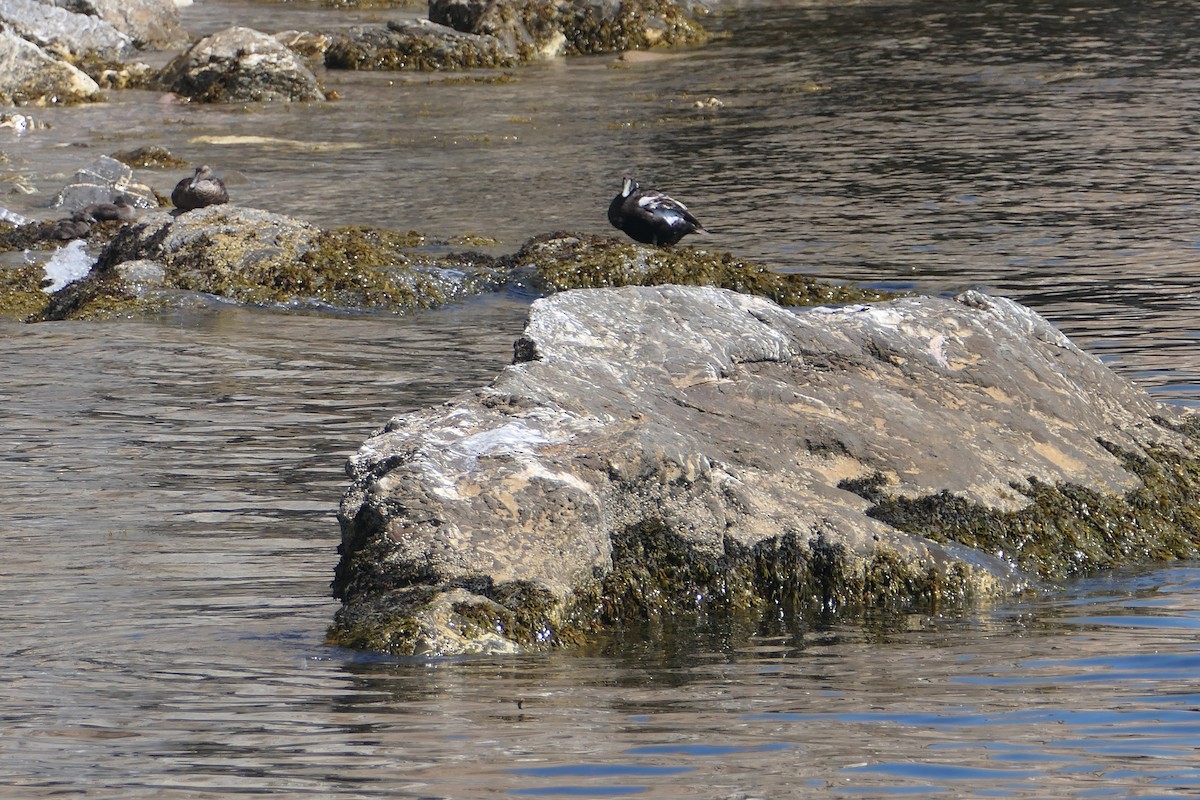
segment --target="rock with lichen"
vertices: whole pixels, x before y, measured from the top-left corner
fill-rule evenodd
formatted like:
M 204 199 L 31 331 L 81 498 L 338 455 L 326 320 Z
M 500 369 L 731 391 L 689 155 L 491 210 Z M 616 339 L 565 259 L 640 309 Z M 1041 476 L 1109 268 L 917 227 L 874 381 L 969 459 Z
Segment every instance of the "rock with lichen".
M 335 69 L 401 71 L 463 70 L 473 68 L 503 68 L 515 66 L 518 62 L 517 56 L 506 49 L 496 37 L 461 32 L 425 19 L 406 22 L 390 22 L 385 26 L 359 26 L 335 37 L 325 52 L 325 66 Z
M 187 301 L 189 295 L 201 294 L 240 304 L 388 311 L 395 312 L 439 305 L 493 288 L 492 270 L 449 261 L 434 263 L 409 251 L 422 237 L 367 228 L 324 230 L 301 220 L 256 209 L 219 204 L 180 214 L 153 212 L 116 232 L 89 275 L 54 294 L 41 317 L 45 319 L 90 318 L 151 312 Z M 131 272 L 123 266 L 131 262 L 151 262 L 157 265 L 152 283 L 145 282 L 142 269 Z
M 701 43 L 709 37 L 697 20 L 697 4 L 675 0 L 628 0 L 618 3 L 610 0 L 430 0 L 429 19 L 465 32 L 494 36 L 525 61 L 556 56 L 616 52 L 665 45 L 691 45 Z
M 246 27 L 232 27 L 200 39 L 163 69 L 157 80 L 168 90 L 200 102 L 255 102 L 324 100 L 325 96 L 315 76 L 300 56 L 271 36 Z
M 342 540 L 333 591 L 343 602 L 329 633 L 333 643 L 403 654 L 514 652 L 568 644 L 634 624 L 729 614 L 750 625 L 828 618 L 831 613 L 941 613 L 1100 568 L 1140 560 L 1197 556 L 1200 546 L 1200 422 L 1181 410 L 1163 406 L 1078 348 L 1040 316 L 1013 302 L 971 292 L 953 300 L 915 296 L 880 304 L 788 310 L 759 297 L 710 288 L 658 286 L 568 291 L 535 302 L 511 364 L 490 385 L 439 406 L 398 416 L 366 441 L 348 465 L 351 483 L 340 509 Z
M 95 99 L 101 88 L 93 79 L 71 64 L 10 31 L 7 27 L 0 25 L 0 103 L 19 106 L 32 105 L 71 104 Z
M 762 296 L 786 306 L 873 301 L 893 297 L 891 293 L 871 289 L 831 284 L 802 275 L 780 273 L 727 252 L 695 247 L 659 248 L 604 236 L 565 232 L 537 236 L 527 241 L 517 253 L 500 259 L 511 287 L 520 292 L 541 296 L 570 289 L 669 284 L 711 286 Z

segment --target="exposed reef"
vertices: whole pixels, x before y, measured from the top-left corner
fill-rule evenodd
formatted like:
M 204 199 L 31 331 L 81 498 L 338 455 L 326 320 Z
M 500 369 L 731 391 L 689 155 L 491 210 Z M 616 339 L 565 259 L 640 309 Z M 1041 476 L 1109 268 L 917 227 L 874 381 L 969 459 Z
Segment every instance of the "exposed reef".
M 904 298 L 876 305 L 790 311 L 759 297 L 708 288 L 659 286 L 562 292 L 535 303 L 511 365 L 490 385 L 439 406 L 396 417 L 368 440 L 348 464 L 351 481 L 340 512 L 343 537 L 333 591 L 344 603 L 329 634 L 333 643 L 403 654 L 510 652 L 572 644 L 628 625 L 722 613 L 760 622 L 871 613 L 935 613 L 1018 593 L 1092 569 L 1140 561 L 1196 556 L 1200 549 L 1200 448 L 1194 416 L 1159 404 L 1075 346 L 1037 314 L 1008 300 L 968 293 L 956 299 Z
M 587 234 L 559 233 L 534 237 L 514 255 L 496 258 L 477 252 L 455 252 L 423 235 L 356 226 L 327 230 L 300 220 L 255 209 L 221 205 L 178 214 L 150 210 L 134 223 L 103 223 L 82 234 L 98 257 L 90 274 L 47 297 L 39 313 L 22 313 L 21 318 L 33 320 L 101 318 L 152 313 L 194 301 L 196 294 L 234 303 L 396 313 L 438 306 L 489 292 L 510 291 L 524 296 L 548 294 L 572 288 L 670 283 L 716 286 L 767 297 L 786 305 L 854 302 L 887 298 L 888 293 L 820 282 L 806 276 L 781 274 L 723 252 L 682 247 L 654 248 Z M 80 173 L 62 195 L 64 209 L 75 209 L 104 198 L 119 184 L 139 198 L 125 165 L 106 157 Z M 0 251 L 53 247 L 50 222 L 0 228 Z M 23 296 L 20 301 L 1 305 L 27 312 L 30 298 Z M 126 262 L 157 264 L 158 269 L 124 269 Z
M 510 283 L 540 296 L 569 289 L 668 284 L 713 286 L 764 297 L 785 306 L 862 302 L 886 299 L 895 295 L 884 291 L 833 284 L 802 275 L 778 273 L 763 265 L 739 258 L 727 252 L 696 247 L 655 248 L 604 236 L 559 232 L 530 239 L 515 255 L 499 260 L 508 273 Z

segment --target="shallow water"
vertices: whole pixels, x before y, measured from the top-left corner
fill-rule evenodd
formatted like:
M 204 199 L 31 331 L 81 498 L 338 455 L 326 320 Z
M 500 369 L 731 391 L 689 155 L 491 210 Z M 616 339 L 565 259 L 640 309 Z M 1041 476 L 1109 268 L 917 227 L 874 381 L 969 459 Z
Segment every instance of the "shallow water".
M 1200 566 L 1189 564 L 1101 576 L 1045 600 L 948 619 L 911 618 L 874 633 L 843 626 L 760 637 L 713 623 L 590 652 L 495 660 L 396 661 L 325 647 L 343 459 L 386 418 L 485 382 L 510 359 L 527 300 L 499 297 L 401 318 L 217 308 L 142 323 L 0 324 L 0 495 L 8 500 L 0 528 L 5 554 L 0 590 L 0 795 L 25 798 L 386 797 L 457 798 L 497 796 L 706 798 L 853 797 L 1192 797 L 1199 791 Z M 736 3 L 711 23 L 729 35 L 707 47 L 616 68 L 612 58 L 577 59 L 521 69 L 509 83 L 450 82 L 429 76 L 327 73 L 340 103 L 255 109 L 181 107 L 149 92 L 116 94 L 108 105 L 34 111 L 54 127 L 19 137 L 0 132 L 0 148 L 39 194 L 3 196 L 0 204 L 35 217 L 72 171 L 102 153 L 153 143 L 226 172 L 235 201 L 329 225 L 364 223 L 441 235 L 490 234 L 509 252 L 533 234 L 564 228 L 609 234 L 603 211 L 626 170 L 685 199 L 714 235 L 691 241 L 818 276 L 945 293 L 978 286 L 1026 301 L 1164 400 L 1193 406 L 1200 398 L 1194 272 L 1200 270 L 1193 193 L 1200 100 L 1200 24 L 1189 2 L 1069 2 Z M 184 22 L 197 35 L 233 22 L 271 29 L 338 26 L 414 12 L 344 14 L 307 3 L 196 2 Z M 184 171 L 139 171 L 164 194 Z

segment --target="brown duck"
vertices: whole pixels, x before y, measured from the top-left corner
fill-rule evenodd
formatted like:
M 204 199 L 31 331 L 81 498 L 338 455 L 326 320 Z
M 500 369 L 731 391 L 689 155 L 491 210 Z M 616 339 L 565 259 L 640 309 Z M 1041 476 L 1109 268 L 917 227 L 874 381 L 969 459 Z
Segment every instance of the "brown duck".
M 96 203 L 86 206 L 82 211 L 99 222 L 116 221 L 126 222 L 133 221 L 136 216 L 136 210 L 125 195 L 119 195 L 110 203 Z
M 196 169 L 193 177 L 181 180 L 172 191 L 171 198 L 172 202 L 181 212 L 185 212 L 212 205 L 228 203 L 228 195 L 223 182 L 216 176 L 208 165 L 202 165 Z

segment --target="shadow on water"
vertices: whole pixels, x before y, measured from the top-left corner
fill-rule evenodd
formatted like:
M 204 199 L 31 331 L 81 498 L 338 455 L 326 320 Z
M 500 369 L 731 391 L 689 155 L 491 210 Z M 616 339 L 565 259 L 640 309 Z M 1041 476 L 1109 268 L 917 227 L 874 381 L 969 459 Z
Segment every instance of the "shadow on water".
M 8 500 L 0 527 L 5 556 L 0 592 L 0 784 L 10 796 L 185 799 L 241 796 L 361 798 L 572 797 L 737 798 L 825 796 L 1190 797 L 1198 789 L 1200 570 L 1195 565 L 1117 573 L 1070 586 L 1065 595 L 951 618 L 904 616 L 870 628 L 823 625 L 767 631 L 666 620 L 653 631 L 589 651 L 507 659 L 395 660 L 324 647 L 344 458 L 387 418 L 485 383 L 509 360 L 526 311 L 525 299 L 502 297 L 396 319 L 228 309 L 143 322 L 0 325 L 0 492 Z M 1200 18 L 1187 2 L 733 3 L 710 22 L 728 35 L 705 48 L 617 65 L 609 58 L 584 58 L 525 68 L 503 83 L 370 73 L 323 74 L 340 103 L 255 108 L 182 106 L 151 92 L 114 93 L 109 104 L 35 112 L 54 127 L 0 143 L 39 194 L 5 197 L 15 210 L 35 216 L 70 173 L 100 154 L 152 143 L 226 171 L 235 201 L 332 225 L 371 224 L 444 236 L 491 234 L 509 252 L 530 236 L 561 228 L 609 234 L 603 210 L 627 170 L 682 197 L 714 233 L 705 243 L 789 271 L 944 294 L 977 286 L 1030 303 L 1123 373 L 1170 401 L 1195 405 L 1200 377 L 1193 274 L 1200 268 L 1193 181 L 1200 102 Z M 271 29 L 336 27 L 415 11 L 332 11 L 316 3 L 198 2 L 183 12 L 195 34 L 236 23 Z M 184 172 L 138 173 L 164 193 Z

